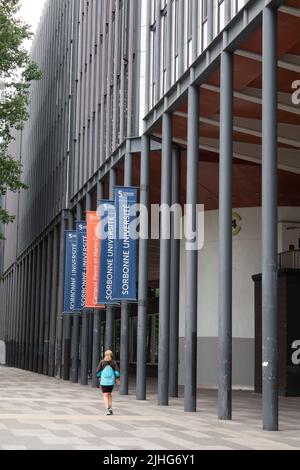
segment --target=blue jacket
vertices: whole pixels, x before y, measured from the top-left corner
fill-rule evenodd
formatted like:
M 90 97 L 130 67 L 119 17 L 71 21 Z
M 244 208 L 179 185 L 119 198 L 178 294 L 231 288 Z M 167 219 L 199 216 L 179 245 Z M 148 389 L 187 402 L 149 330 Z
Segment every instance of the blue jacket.
M 99 380 L 101 386 L 114 386 L 116 382 L 116 379 L 120 377 L 120 373 L 117 364 L 113 361 L 111 362 L 101 361 L 100 366 L 99 364 L 97 376 Z

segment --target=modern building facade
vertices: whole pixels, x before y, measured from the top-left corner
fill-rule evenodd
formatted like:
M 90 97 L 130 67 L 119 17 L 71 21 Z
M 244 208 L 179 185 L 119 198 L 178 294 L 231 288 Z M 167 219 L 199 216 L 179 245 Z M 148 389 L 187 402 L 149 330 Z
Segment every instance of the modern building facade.
M 299 181 L 299 105 L 294 99 L 300 74 L 299 5 L 296 0 L 104 0 L 52 0 L 47 3 L 31 54 L 44 71 L 43 79 L 32 86 L 29 120 L 23 132 L 18 134 L 10 152 L 23 163 L 25 182 L 29 184 L 29 190 L 6 196 L 5 207 L 17 215 L 15 222 L 4 229 L 6 240 L 2 248 L 0 339 L 5 342 L 8 365 L 88 384 L 88 372 L 95 369 L 101 349 L 114 348 L 123 376 L 121 394 L 128 394 L 128 373 L 136 373 L 136 399 L 146 399 L 146 375 L 158 373 L 158 402 L 167 406 L 169 396 L 177 396 L 179 384 L 185 387 L 185 411 L 196 411 L 196 385 L 219 387 L 219 419 L 231 419 L 231 387 L 254 387 L 255 357 L 255 301 L 253 276 L 262 272 L 263 417 L 264 429 L 278 429 L 278 325 L 277 320 L 278 268 L 299 269 L 300 212 Z M 174 239 L 139 240 L 138 303 L 99 311 L 85 311 L 79 316 L 62 316 L 64 261 L 64 231 L 85 217 L 86 210 L 96 209 L 99 198 L 111 198 L 115 184 L 139 186 L 140 202 L 147 206 L 154 204 L 189 204 L 192 209 L 187 218 L 193 225 L 198 204 L 205 204 L 204 248 L 199 251 L 186 251 L 185 242 Z

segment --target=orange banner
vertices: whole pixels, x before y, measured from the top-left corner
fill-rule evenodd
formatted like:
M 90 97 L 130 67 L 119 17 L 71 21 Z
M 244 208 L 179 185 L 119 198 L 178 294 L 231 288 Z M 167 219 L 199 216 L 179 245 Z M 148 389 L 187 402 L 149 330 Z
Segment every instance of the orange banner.
M 98 290 L 99 286 L 100 266 L 100 215 L 96 212 L 87 212 L 86 216 L 87 226 L 87 265 L 86 296 L 86 308 L 102 308 L 98 304 Z

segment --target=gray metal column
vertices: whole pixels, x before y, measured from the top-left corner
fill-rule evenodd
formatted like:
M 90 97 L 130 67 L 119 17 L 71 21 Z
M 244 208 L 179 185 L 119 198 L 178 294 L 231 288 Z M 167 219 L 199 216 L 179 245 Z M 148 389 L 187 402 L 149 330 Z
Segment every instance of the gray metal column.
M 37 258 L 37 248 L 33 248 L 32 258 L 33 256 L 32 263 L 32 288 L 30 292 L 31 297 L 30 310 L 30 315 L 29 344 L 29 361 L 28 367 L 30 371 L 33 371 L 33 356 L 34 334 L 34 325 L 35 303 L 36 280 Z M 20 311 L 20 303 L 19 305 L 19 313 Z M 21 285 L 20 283 L 20 287 L 21 289 Z
M 59 228 L 57 225 L 54 229 L 53 237 L 52 258 L 52 285 L 51 300 L 50 321 L 49 344 L 45 343 L 44 346 L 44 359 L 43 357 L 44 365 L 44 374 L 46 370 L 51 378 L 55 376 L 55 342 L 56 330 L 57 308 L 57 299 L 58 277 L 58 267 L 59 245 Z M 48 349 L 49 354 L 47 356 L 47 347 Z M 51 258 L 48 258 L 50 263 Z M 49 257 L 49 250 L 47 255 Z M 44 339 L 47 341 L 47 338 Z M 49 244 L 49 237 L 48 242 Z
M 277 256 L 278 244 L 277 226 L 278 220 L 277 206 L 278 202 L 277 173 L 277 45 L 277 10 L 265 7 L 263 14 L 263 86 L 262 95 L 263 99 L 262 108 L 262 346 L 263 397 L 262 401 L 263 413 L 263 429 L 269 431 L 278 431 L 278 314 L 277 310 L 278 266 Z
M 30 334 L 31 318 L 31 307 L 33 295 L 32 296 L 33 284 L 33 272 L 35 268 L 35 254 L 34 250 L 31 250 L 28 255 L 29 259 L 29 266 L 27 276 L 28 274 L 27 295 L 27 300 L 26 304 L 27 308 L 26 320 L 25 339 L 25 344 L 24 367 L 25 370 L 29 370 L 29 346 L 30 348 L 29 341 Z
M 45 313 L 46 313 L 45 320 L 45 328 L 44 341 L 43 364 L 43 371 L 44 375 L 48 375 L 49 361 L 49 350 L 50 328 L 51 304 L 52 280 L 52 266 L 51 262 L 52 262 L 53 239 L 53 235 L 51 232 L 48 236 L 47 253 L 47 263 L 46 286 L 46 290 Z
M 71 379 L 72 383 L 78 383 L 79 378 L 79 374 L 78 370 L 79 366 L 79 354 L 80 332 L 80 315 L 76 313 L 73 317 L 72 333 L 71 342 L 71 367 L 72 365 Z M 79 221 L 82 219 L 82 209 L 80 203 L 78 203 L 76 209 L 76 220 Z
M 172 173 L 172 115 L 164 112 L 162 124 L 162 143 L 161 166 L 161 203 L 162 207 L 160 225 L 160 287 L 159 310 L 159 343 L 158 366 L 158 404 L 162 406 L 168 405 L 169 373 L 169 356 L 170 312 L 170 250 L 171 244 L 168 232 L 168 227 L 170 227 L 170 215 L 171 197 L 172 193 L 171 189 Z
M 36 289 L 35 296 L 36 301 L 35 304 L 35 313 L 33 326 L 32 339 L 32 356 L 30 364 L 30 370 L 37 372 L 38 364 L 38 343 L 39 345 L 38 337 L 40 322 L 40 317 L 41 313 L 45 313 L 40 311 L 40 300 L 42 288 L 38 288 L 40 289 Z M 43 242 L 40 242 L 37 248 L 37 262 L 36 281 L 36 285 L 41 285 L 42 271 L 42 248 Z
M 65 314 L 63 321 L 63 354 L 63 380 L 67 381 L 70 380 L 71 358 L 71 341 L 72 319 L 72 314 Z M 71 212 L 69 212 L 68 225 L 68 230 L 73 230 L 73 216 Z
M 138 317 L 137 340 L 137 365 L 136 388 L 136 396 L 137 400 L 146 400 L 146 365 L 147 351 L 146 347 L 147 339 L 147 314 L 148 292 L 148 261 L 149 257 L 148 248 L 149 243 L 147 233 L 139 239 L 139 265 L 138 276 L 139 280 L 138 285 Z M 148 225 L 149 197 L 150 169 L 150 136 L 144 135 L 141 140 L 140 197 L 140 205 L 145 208 L 141 212 L 140 217 L 142 230 Z
M 41 316 L 40 320 L 38 338 L 38 346 L 36 362 L 35 367 L 35 371 L 39 373 L 39 374 L 43 374 L 44 348 L 44 342 L 47 341 L 47 345 L 46 356 L 45 364 L 47 364 L 45 374 L 46 376 L 48 372 L 49 337 L 50 323 L 50 306 L 46 304 L 45 297 L 46 299 L 46 278 L 47 280 L 46 272 L 50 273 L 49 274 L 48 279 L 48 285 L 51 279 L 51 263 L 50 261 L 51 257 L 47 258 L 48 252 L 48 247 L 51 238 L 49 234 L 42 242 L 42 252 L 41 277 L 41 284 L 40 309 Z M 48 304 L 51 302 L 49 300 Z
M 98 365 L 100 361 L 100 346 L 101 316 L 101 312 L 99 309 L 95 309 L 94 315 L 93 328 L 93 353 L 92 376 L 92 387 L 97 389 L 98 385 L 97 372 L 96 370 Z
M 21 345 L 21 349 L 20 368 L 24 370 L 25 368 L 25 350 L 26 332 L 27 310 L 27 300 L 29 287 L 28 280 L 28 275 L 30 258 L 28 254 L 27 253 L 24 257 L 24 284 L 22 310 L 22 316 L 21 337 L 21 341 L 22 341 Z
M 81 385 L 88 385 L 88 362 L 89 340 L 89 314 L 90 316 L 89 310 L 83 309 L 82 314 L 82 324 L 81 347 L 81 377 L 80 381 Z M 86 197 L 86 211 L 90 211 L 92 208 L 92 198 L 89 192 Z
M 101 347 L 100 343 L 101 339 L 101 310 L 95 308 L 94 312 L 93 331 L 93 353 L 92 376 L 92 388 L 98 388 L 98 382 L 96 369 L 100 361 Z M 103 200 L 104 192 L 103 183 L 99 181 L 97 185 L 97 204 L 102 198 Z
M 106 309 L 106 318 L 105 341 L 105 350 L 113 350 L 114 342 L 114 309 L 112 306 L 108 305 Z M 115 168 L 114 168 L 110 171 L 109 192 L 109 196 L 110 200 L 114 200 L 114 187 L 116 186 L 117 182 L 117 173 Z
M 232 169 L 233 147 L 233 57 L 231 53 L 224 51 L 221 55 L 221 87 L 220 98 L 221 102 L 220 109 L 220 158 L 219 221 L 219 344 L 218 348 L 219 364 L 219 392 L 218 396 L 219 402 L 219 419 L 227 420 L 231 420 L 232 416 Z
M 80 316 L 78 313 L 77 315 L 73 315 L 73 322 L 72 331 L 71 346 L 72 366 L 71 379 L 72 383 L 78 383 L 78 371 L 79 353 L 80 331 Z
M 63 309 L 64 270 L 65 256 L 65 233 L 68 215 L 67 216 L 67 211 L 63 211 L 61 218 L 60 236 L 59 249 L 59 264 L 58 281 L 57 304 L 57 319 L 56 352 L 56 356 L 55 373 L 56 377 L 61 377 L 62 373 L 62 353 L 63 331 L 63 317 L 62 313 Z
M 88 348 L 89 332 L 88 313 L 83 311 L 82 316 L 82 325 L 81 346 L 81 379 L 80 381 L 81 385 L 88 385 Z
M 120 387 L 120 395 L 128 395 L 128 382 L 129 360 L 129 310 L 130 306 L 128 302 L 121 302 L 121 323 L 120 356 L 120 368 L 122 379 Z M 124 186 L 131 186 L 133 183 L 133 156 L 131 153 L 127 152 L 125 156 L 124 169 Z
M 174 213 L 171 214 L 171 252 L 170 285 L 170 330 L 169 363 L 169 397 L 178 397 L 178 363 L 179 359 L 178 354 L 179 330 L 179 294 L 180 288 L 179 284 L 180 264 L 180 239 L 175 239 L 176 228 L 178 230 L 178 222 L 181 223 L 176 218 Z M 179 149 L 173 150 L 172 173 L 172 205 L 176 204 L 180 204 L 180 163 L 181 154 Z
M 197 291 L 198 271 L 197 267 L 198 259 L 198 250 L 186 250 L 186 327 L 185 350 L 185 379 L 184 408 L 186 412 L 192 412 L 196 411 L 197 375 Z M 187 159 L 187 194 L 186 201 L 189 208 L 186 219 L 188 230 L 196 231 L 196 208 L 198 197 L 198 170 L 199 148 L 199 89 L 191 85 L 188 94 L 188 136 Z

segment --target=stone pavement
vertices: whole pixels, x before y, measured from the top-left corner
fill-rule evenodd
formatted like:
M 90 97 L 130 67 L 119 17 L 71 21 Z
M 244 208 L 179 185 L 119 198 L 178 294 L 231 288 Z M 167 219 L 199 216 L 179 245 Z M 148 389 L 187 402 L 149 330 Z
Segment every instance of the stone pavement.
M 280 432 L 274 433 L 261 431 L 260 397 L 250 392 L 235 392 L 233 408 L 234 418 L 233 422 L 221 422 L 217 420 L 217 391 L 199 390 L 198 411 L 195 415 L 183 413 L 183 398 L 171 399 L 169 407 L 160 408 L 156 404 L 156 397 L 153 387 L 146 402 L 136 402 L 132 387 L 130 397 L 121 397 L 115 392 L 115 416 L 103 417 L 103 406 L 99 391 L 77 385 L 19 370 L 0 367 L 0 450 L 23 450 L 27 449 L 72 450 L 138 450 L 143 449 L 160 450 L 233 449 L 300 449 L 300 398 L 281 398 L 280 403 Z

